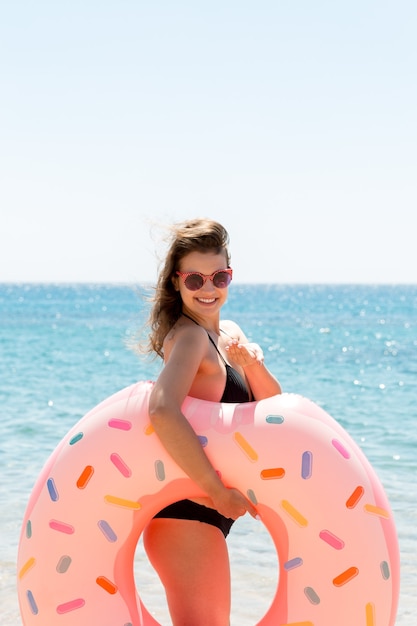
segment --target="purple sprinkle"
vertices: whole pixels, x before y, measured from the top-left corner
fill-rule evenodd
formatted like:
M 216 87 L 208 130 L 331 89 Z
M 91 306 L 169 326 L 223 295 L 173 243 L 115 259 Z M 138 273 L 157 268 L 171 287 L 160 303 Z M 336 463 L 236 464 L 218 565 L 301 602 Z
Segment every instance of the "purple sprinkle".
M 47 481 L 47 487 L 51 500 L 55 502 L 59 499 L 59 495 L 54 482 L 53 478 L 49 478 Z
M 308 451 L 305 451 L 302 456 L 302 464 L 301 475 L 303 479 L 308 479 L 311 477 L 312 473 L 312 452 Z
M 304 560 L 300 557 L 296 557 L 288 561 L 284 564 L 284 570 L 289 571 L 298 567 L 302 565 Z
M 117 541 L 117 536 L 116 534 L 107 521 L 103 520 L 99 520 L 98 525 L 98 526 L 108 541 L 113 543 Z
M 27 592 L 27 596 L 31 612 L 35 615 L 37 615 L 39 611 L 35 600 L 33 595 L 31 591 L 29 589 Z

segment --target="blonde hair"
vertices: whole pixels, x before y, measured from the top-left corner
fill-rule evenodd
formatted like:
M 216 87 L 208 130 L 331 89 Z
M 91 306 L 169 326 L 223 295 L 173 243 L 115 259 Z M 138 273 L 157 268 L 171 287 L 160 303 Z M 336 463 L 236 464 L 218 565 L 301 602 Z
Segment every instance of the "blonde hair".
M 182 300 L 180 294 L 175 288 L 172 279 L 179 268 L 179 264 L 182 258 L 194 251 L 203 252 L 212 252 L 216 254 L 225 253 L 228 267 L 230 262 L 230 257 L 228 249 L 229 235 L 225 228 L 218 222 L 205 218 L 198 218 L 175 224 L 170 227 L 169 246 L 163 265 L 158 277 L 153 296 L 151 300 L 152 305 L 147 324 L 150 330 L 147 346 L 144 351 L 148 353 L 154 352 L 163 359 L 163 342 L 167 334 L 179 318 L 182 311 Z

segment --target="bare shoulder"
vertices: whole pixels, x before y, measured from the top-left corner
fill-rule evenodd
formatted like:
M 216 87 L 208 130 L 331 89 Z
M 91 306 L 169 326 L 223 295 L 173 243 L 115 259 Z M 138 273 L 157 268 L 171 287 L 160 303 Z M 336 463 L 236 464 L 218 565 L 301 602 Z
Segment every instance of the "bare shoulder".
M 231 320 L 221 320 L 221 326 L 222 330 L 228 335 L 239 342 L 243 342 L 247 341 L 244 333 L 240 327 L 237 323 Z
M 167 334 L 164 340 L 164 347 L 165 361 L 175 345 L 179 345 L 183 348 L 195 348 L 199 346 L 205 345 L 206 339 L 206 334 L 203 328 L 187 320 L 179 319 L 170 330 Z

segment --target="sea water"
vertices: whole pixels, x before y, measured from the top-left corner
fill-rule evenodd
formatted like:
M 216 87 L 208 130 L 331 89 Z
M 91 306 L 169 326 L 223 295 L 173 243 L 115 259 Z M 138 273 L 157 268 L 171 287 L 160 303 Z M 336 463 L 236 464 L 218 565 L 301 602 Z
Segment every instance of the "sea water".
M 415 626 L 417 605 L 417 286 L 325 285 L 241 285 L 232 283 L 222 317 L 236 320 L 249 338 L 262 346 L 267 365 L 279 379 L 284 390 L 309 397 L 337 419 L 361 447 L 383 483 L 395 516 L 401 551 L 401 591 L 397 625 Z M 31 490 L 46 459 L 69 428 L 102 399 L 136 381 L 156 378 L 160 367 L 159 361 L 144 360 L 129 348 L 146 315 L 146 287 L 111 285 L 4 285 L 0 285 L 0 538 L 0 623 L 5 626 L 21 625 L 16 592 L 16 559 L 21 522 Z M 277 581 L 277 559 L 270 537 L 260 522 L 246 516 L 237 521 L 228 540 L 231 561 L 233 592 L 232 625 L 253 626 L 264 615 L 272 599 Z M 170 624 L 160 584 L 145 558 L 140 542 L 135 557 L 135 577 L 146 605 L 162 625 Z

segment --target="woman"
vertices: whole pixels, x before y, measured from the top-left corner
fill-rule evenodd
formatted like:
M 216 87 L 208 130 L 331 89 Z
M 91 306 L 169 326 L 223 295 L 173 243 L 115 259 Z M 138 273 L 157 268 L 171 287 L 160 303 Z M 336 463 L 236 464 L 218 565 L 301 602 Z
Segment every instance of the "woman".
M 173 626 L 228 626 L 230 617 L 230 567 L 225 539 L 234 520 L 248 512 L 258 519 L 256 510 L 247 498 L 236 489 L 226 488 L 208 459 L 195 433 L 180 410 L 186 395 L 214 402 L 245 402 L 269 397 L 281 392 L 280 384 L 264 365 L 261 348 L 249 342 L 235 322 L 220 320 L 220 311 L 227 298 L 227 288 L 232 278 L 232 270 L 229 264 L 228 233 L 219 223 L 203 218 L 175 225 L 170 248 L 158 280 L 150 321 L 151 331 L 148 349 L 164 358 L 164 368 L 157 379 L 150 397 L 149 412 L 152 424 L 163 445 L 175 461 L 208 497 L 181 501 L 165 508 L 150 522 L 144 534 L 145 549 L 165 588 Z

